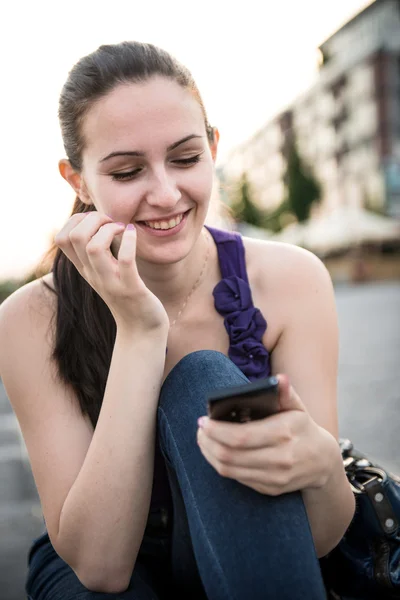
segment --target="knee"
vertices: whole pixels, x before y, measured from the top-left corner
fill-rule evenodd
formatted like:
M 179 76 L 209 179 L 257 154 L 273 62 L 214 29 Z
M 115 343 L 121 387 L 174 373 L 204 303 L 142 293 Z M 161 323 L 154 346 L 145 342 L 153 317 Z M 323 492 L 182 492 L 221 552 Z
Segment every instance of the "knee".
M 220 352 L 212 350 L 201 350 L 190 353 L 184 357 L 176 364 L 168 375 L 164 383 L 163 387 L 168 387 L 175 384 L 176 380 L 182 381 L 184 378 L 191 382 L 199 383 L 206 380 L 218 383 L 222 378 L 224 381 L 234 379 L 236 384 L 237 378 L 244 382 L 248 382 L 248 380 L 240 370 L 227 356 Z
M 215 365 L 223 368 L 226 367 L 232 363 L 228 357 L 219 351 L 211 350 L 199 350 L 190 353 L 183 357 L 174 367 L 171 371 L 172 373 L 178 370 L 183 371 L 187 370 L 191 371 L 195 369 L 209 368 Z
M 199 412 L 201 416 L 206 408 L 206 398 L 208 393 L 213 390 L 231 385 L 240 385 L 249 381 L 236 365 L 226 356 L 220 352 L 212 350 L 202 350 L 188 354 L 175 365 L 165 380 L 160 393 L 159 407 L 169 413 L 185 407 L 189 412 Z

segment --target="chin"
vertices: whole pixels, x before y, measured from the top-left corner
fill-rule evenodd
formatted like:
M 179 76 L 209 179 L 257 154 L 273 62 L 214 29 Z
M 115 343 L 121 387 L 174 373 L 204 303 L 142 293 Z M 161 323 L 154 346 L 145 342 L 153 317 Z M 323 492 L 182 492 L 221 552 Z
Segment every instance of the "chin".
M 175 264 L 186 258 L 190 253 L 194 245 L 195 240 L 191 241 L 186 239 L 179 239 L 181 240 L 176 240 L 167 245 L 155 247 L 148 244 L 138 249 L 137 256 L 139 259 L 151 264 L 164 265 Z

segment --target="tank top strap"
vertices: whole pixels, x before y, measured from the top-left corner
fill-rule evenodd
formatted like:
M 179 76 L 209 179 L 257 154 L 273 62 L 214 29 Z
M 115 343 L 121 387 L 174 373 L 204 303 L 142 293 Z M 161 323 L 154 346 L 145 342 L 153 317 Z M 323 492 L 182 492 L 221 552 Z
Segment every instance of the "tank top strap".
M 259 309 L 254 307 L 245 261 L 245 250 L 242 239 L 239 233 L 222 230 L 207 226 L 208 230 L 216 243 L 221 274 L 222 278 L 213 291 L 215 309 L 224 317 L 224 324 L 230 340 L 228 356 L 248 378 L 251 381 L 268 376 L 271 371 L 269 352 L 265 347 L 262 340 L 267 327 L 267 324 Z
M 245 250 L 242 238 L 240 234 L 236 232 L 222 230 L 207 226 L 206 227 L 216 243 L 222 279 L 235 275 L 239 277 L 247 283 L 249 283 L 247 274 L 245 258 Z

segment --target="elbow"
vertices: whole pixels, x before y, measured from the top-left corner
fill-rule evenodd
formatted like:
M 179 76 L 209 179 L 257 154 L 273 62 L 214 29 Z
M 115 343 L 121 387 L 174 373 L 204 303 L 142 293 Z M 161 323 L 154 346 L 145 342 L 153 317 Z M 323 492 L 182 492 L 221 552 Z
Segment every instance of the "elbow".
M 345 514 L 343 515 L 343 519 L 340 525 L 332 531 L 332 530 L 329 531 L 329 535 L 325 535 L 323 538 L 315 540 L 315 548 L 318 559 L 322 558 L 331 552 L 341 541 L 352 521 L 355 513 L 356 507 L 355 498 L 349 486 L 349 491 L 350 491 L 348 504 L 346 506 L 347 509 Z
M 316 554 L 318 559 L 322 558 L 329 554 L 340 542 L 343 536 L 341 529 L 340 531 L 330 532 L 329 537 L 325 536 L 324 538 L 319 540 L 318 539 L 314 542 Z
M 337 537 L 335 538 L 331 538 L 328 540 L 324 540 L 321 542 L 315 544 L 315 548 L 317 557 L 319 559 L 321 559 L 329 554 L 338 544 L 342 538 L 341 537 Z
M 128 589 L 134 567 L 134 563 L 121 565 L 117 568 L 111 563 L 106 564 L 99 561 L 91 562 L 91 564 L 86 563 L 82 563 L 73 569 L 76 575 L 82 584 L 88 591 L 107 594 L 120 594 L 124 592 Z
M 130 581 L 130 576 L 113 573 L 108 574 L 99 569 L 95 574 L 91 573 L 87 570 L 75 570 L 75 573 L 82 584 L 88 591 L 101 593 L 118 594 L 125 592 L 128 589 Z
M 120 554 L 115 556 L 110 552 L 105 556 L 101 549 L 97 552 L 93 546 L 87 548 L 83 552 L 83 543 L 75 543 L 75 547 L 80 547 L 80 552 L 71 553 L 71 551 L 66 551 L 65 541 L 63 545 L 58 538 L 53 546 L 58 555 L 65 561 L 74 572 L 81 583 L 88 591 L 93 592 L 109 594 L 120 594 L 126 591 L 129 587 L 134 567 L 136 562 L 137 554 L 133 554 L 129 553 L 131 560 L 124 559 Z

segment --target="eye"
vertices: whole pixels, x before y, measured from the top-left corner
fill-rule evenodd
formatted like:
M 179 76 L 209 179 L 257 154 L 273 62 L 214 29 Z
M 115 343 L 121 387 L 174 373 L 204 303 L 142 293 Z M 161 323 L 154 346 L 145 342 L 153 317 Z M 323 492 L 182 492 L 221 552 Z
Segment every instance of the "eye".
M 142 170 L 143 169 L 137 169 L 127 172 L 123 172 L 115 173 L 111 174 L 112 179 L 118 181 L 123 181 L 130 180 L 137 176 Z
M 201 158 L 201 153 L 197 155 L 183 159 L 176 159 L 172 161 L 173 163 L 184 166 L 190 166 L 195 164 L 199 162 Z

